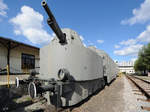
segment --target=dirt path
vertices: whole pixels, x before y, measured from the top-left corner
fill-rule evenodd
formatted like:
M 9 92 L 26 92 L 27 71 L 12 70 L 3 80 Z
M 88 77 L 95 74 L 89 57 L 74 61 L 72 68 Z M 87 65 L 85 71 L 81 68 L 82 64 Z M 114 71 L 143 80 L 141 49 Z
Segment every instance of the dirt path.
M 132 92 L 131 86 L 126 78 L 124 76 L 120 78 L 117 78 L 110 86 L 106 86 L 101 92 L 94 96 L 87 102 L 78 108 L 76 108 L 72 111 L 75 112 L 108 112 L 139 112 L 140 110 L 138 106 L 136 98 Z

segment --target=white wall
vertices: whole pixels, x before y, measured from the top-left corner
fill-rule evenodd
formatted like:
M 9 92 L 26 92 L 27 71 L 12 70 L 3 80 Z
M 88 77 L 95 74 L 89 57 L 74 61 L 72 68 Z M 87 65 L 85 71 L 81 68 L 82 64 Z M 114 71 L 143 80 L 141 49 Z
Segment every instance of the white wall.
M 119 70 L 120 68 L 120 72 L 125 72 L 130 74 L 131 73 L 135 73 L 135 71 L 133 67 L 120 67 Z
M 122 61 L 117 63 L 119 67 L 120 72 L 125 72 L 130 74 L 135 73 L 134 66 L 134 61 Z

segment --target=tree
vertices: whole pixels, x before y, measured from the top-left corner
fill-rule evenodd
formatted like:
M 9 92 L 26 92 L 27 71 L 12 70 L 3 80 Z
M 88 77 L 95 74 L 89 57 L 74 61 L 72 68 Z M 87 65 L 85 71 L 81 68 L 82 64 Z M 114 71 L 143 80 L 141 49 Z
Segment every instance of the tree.
M 145 51 L 144 52 L 145 55 L 144 56 L 145 63 L 147 71 L 150 71 L 150 42 L 146 47 Z
M 143 73 L 145 76 L 146 72 L 146 71 L 150 71 L 150 42 L 148 45 L 145 45 L 141 48 L 143 49 L 140 49 L 138 54 L 138 58 L 135 62 L 134 67 L 135 71 L 139 71 Z
M 134 67 L 135 71 L 139 72 L 137 71 L 139 71 L 145 74 L 146 72 L 146 66 L 144 62 L 144 58 L 143 57 L 139 57 L 135 62 Z

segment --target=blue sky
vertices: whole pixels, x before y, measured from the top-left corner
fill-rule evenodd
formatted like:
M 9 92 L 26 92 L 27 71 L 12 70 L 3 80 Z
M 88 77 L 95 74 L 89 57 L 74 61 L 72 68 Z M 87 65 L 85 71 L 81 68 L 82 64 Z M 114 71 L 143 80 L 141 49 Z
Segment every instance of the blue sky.
M 115 60 L 121 61 L 124 60 L 133 60 L 137 57 L 137 53 L 140 48 L 145 44 L 147 44 L 150 40 L 150 0 L 99 0 L 46 0 L 61 28 L 70 28 L 76 31 L 83 38 L 83 42 L 87 45 L 93 45 L 100 49 L 105 51 Z M 52 31 L 47 24 L 46 21 L 48 17 L 41 5 L 41 0 L 0 0 L 0 36 L 9 38 L 29 44 L 36 46 L 41 47 L 51 40 L 53 35 Z

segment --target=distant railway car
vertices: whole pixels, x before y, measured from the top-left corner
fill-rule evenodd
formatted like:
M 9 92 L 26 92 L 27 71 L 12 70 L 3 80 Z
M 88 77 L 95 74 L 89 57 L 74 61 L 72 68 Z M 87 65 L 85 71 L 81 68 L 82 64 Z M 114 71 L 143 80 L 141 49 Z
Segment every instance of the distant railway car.
M 18 87 L 19 83 L 24 84 L 24 83 L 29 84 L 28 89 L 29 95 L 33 98 L 37 97 L 38 96 L 44 96 L 47 100 L 47 102 L 52 104 L 56 106 L 56 107 L 65 106 L 70 106 L 75 105 L 94 93 L 95 93 L 95 91 L 105 86 L 105 83 L 110 83 L 116 76 L 116 66 L 112 59 L 103 51 L 99 50 L 85 47 L 81 41 L 81 40 L 78 34 L 74 31 L 70 29 L 60 29 L 52 13 L 48 7 L 45 1 L 44 2 L 43 0 L 42 5 L 48 14 L 49 15 L 49 19 L 47 20 L 48 24 L 56 34 L 55 38 L 47 45 L 40 49 L 40 73 L 36 78 L 32 72 L 31 76 L 28 79 L 24 80 L 20 80 L 16 77 L 16 84 Z
M 88 48 L 96 52 L 97 52 L 97 53 L 103 60 L 103 71 L 105 82 L 108 84 L 114 79 L 116 78 L 118 72 L 117 68 L 118 70 L 117 66 L 118 67 L 116 63 L 109 57 L 109 55 L 102 50 L 100 50 L 93 46 L 89 46 Z

